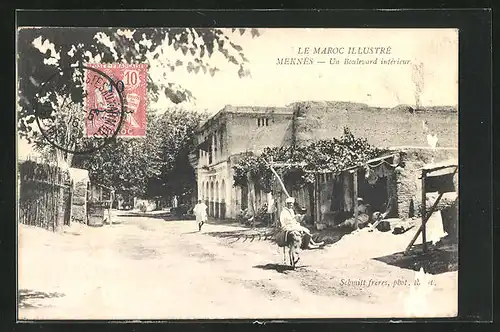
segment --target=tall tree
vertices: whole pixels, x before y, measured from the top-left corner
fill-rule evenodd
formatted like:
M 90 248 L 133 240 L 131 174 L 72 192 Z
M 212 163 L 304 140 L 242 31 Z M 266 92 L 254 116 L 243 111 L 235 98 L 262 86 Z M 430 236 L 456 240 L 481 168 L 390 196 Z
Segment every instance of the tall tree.
M 235 44 L 231 39 L 231 33 L 245 34 L 246 29 L 170 28 L 142 28 L 131 30 L 112 28 L 23 28 L 18 31 L 18 80 L 19 102 L 18 127 L 19 135 L 31 142 L 45 143 L 35 127 L 35 110 L 40 96 L 35 97 L 45 80 L 60 68 L 83 64 L 96 59 L 102 63 L 124 62 L 129 63 L 148 63 L 156 71 L 163 71 L 163 79 L 155 82 L 149 74 L 148 81 L 148 98 L 154 103 L 162 93 L 175 104 L 191 100 L 195 98 L 189 90 L 169 80 L 167 72 L 182 68 L 193 74 L 207 74 L 214 75 L 220 69 L 210 64 L 210 59 L 217 51 L 238 68 L 237 72 L 240 77 L 245 77 L 250 73 L 245 67 L 247 60 L 240 45 Z M 61 96 L 53 92 L 46 96 L 53 105 L 57 105 L 57 98 L 70 98 L 73 103 L 81 103 L 83 99 L 83 91 L 76 89 L 70 91 L 63 91 L 65 95 Z M 165 45 L 184 55 L 189 54 L 195 58 L 191 61 L 173 61 L 162 54 Z M 70 71 L 64 73 L 58 82 L 62 82 L 72 79 Z M 257 29 L 249 29 L 252 37 L 260 35 Z M 71 160 L 71 155 L 65 157 Z M 68 141 L 68 145 L 74 143 Z
M 201 113 L 182 110 L 171 110 L 160 115 L 156 115 L 156 120 L 152 121 L 152 125 L 150 131 L 152 138 L 148 143 L 152 149 L 155 149 L 159 162 L 155 164 L 156 168 L 146 192 L 146 196 L 162 196 L 169 193 L 181 196 L 191 194 L 196 185 L 195 171 L 189 161 L 189 153 L 195 149 L 194 142 L 195 131 L 199 124 L 208 117 L 208 113 Z
M 194 147 L 194 132 L 200 122 L 207 117 L 206 113 L 173 109 L 161 114 L 149 114 L 148 119 L 149 125 L 146 138 L 114 139 L 111 143 L 89 155 L 83 156 L 75 156 L 75 162 L 76 166 L 88 169 L 92 180 L 97 183 L 115 187 L 118 193 L 133 196 L 164 196 L 170 193 L 179 195 L 188 194 L 195 188 L 194 171 L 188 160 L 188 154 Z
M 183 69 L 190 73 L 215 75 L 220 70 L 209 61 L 215 53 L 221 53 L 230 64 L 235 66 L 238 75 L 242 78 L 250 74 L 245 65 L 248 61 L 243 52 L 243 48 L 232 41 L 232 35 L 250 33 L 252 37 L 260 36 L 257 29 L 168 28 L 141 28 L 133 30 L 110 28 L 24 28 L 18 31 L 18 89 L 19 93 L 18 134 L 47 154 L 55 155 L 69 166 L 76 166 L 88 168 L 93 179 L 103 184 L 113 184 L 119 191 L 135 195 L 145 195 L 151 187 L 180 192 L 188 191 L 192 178 L 188 177 L 181 181 L 184 167 L 192 174 L 186 162 L 186 150 L 192 142 L 193 129 L 203 116 L 178 111 L 162 117 L 148 114 L 148 136 L 146 140 L 128 139 L 115 139 L 108 145 L 90 155 L 76 156 L 54 148 L 42 137 L 36 127 L 35 112 L 42 97 L 46 99 L 48 117 L 52 116 L 49 108 L 60 108 L 64 103 L 83 104 L 83 89 L 58 89 L 57 84 L 74 80 L 70 71 L 63 72 L 52 88 L 51 92 L 41 96 L 40 89 L 45 81 L 59 69 L 94 61 L 102 63 L 148 63 L 149 70 L 147 90 L 149 103 L 157 101 L 162 94 L 176 104 L 196 99 L 189 90 L 170 80 L 168 72 Z M 57 127 L 58 136 L 69 137 L 62 141 L 69 150 L 82 136 L 81 132 L 72 137 L 66 135 L 72 119 L 66 118 L 60 121 L 63 125 Z M 172 48 L 181 55 L 193 60 L 175 62 L 164 54 L 164 48 Z M 152 79 L 151 71 L 161 74 L 161 79 Z

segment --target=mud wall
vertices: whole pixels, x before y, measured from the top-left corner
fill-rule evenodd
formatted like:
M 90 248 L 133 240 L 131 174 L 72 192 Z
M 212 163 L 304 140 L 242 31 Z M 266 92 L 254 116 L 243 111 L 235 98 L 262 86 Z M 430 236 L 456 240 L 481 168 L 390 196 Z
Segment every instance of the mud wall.
M 324 102 L 305 102 L 295 103 L 291 106 L 296 112 L 296 127 L 297 143 L 303 145 L 319 139 L 330 139 L 340 137 L 343 133 L 343 128 L 348 127 L 356 137 L 366 137 L 370 143 L 378 147 L 411 146 L 428 146 L 427 136 L 423 128 L 423 121 L 427 121 L 428 130 L 438 136 L 438 146 L 445 147 L 458 147 L 458 113 L 456 109 L 451 107 L 434 107 L 416 111 L 408 106 L 399 106 L 392 108 L 383 108 L 371 107 L 365 104 L 346 102 Z
M 422 190 L 421 186 L 420 173 L 418 169 L 429 163 L 438 162 L 453 159 L 458 159 L 458 148 L 456 149 L 407 149 L 403 151 L 402 160 L 406 165 L 396 173 L 398 197 L 398 212 L 399 218 L 404 219 L 410 218 L 412 215 L 416 217 L 420 217 L 421 194 Z M 456 178 L 458 182 L 458 174 Z

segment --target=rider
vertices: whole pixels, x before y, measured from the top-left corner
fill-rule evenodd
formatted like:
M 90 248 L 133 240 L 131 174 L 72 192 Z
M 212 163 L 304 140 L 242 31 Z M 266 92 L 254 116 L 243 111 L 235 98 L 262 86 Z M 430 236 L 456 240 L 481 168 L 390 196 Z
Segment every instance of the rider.
M 297 230 L 301 232 L 304 238 L 303 244 L 304 242 L 306 245 L 305 249 L 314 249 L 324 244 L 323 242 L 315 243 L 312 239 L 310 231 L 305 227 L 300 224 L 298 220 L 301 216 L 299 215 L 295 215 L 293 208 L 295 201 L 294 197 L 288 197 L 285 201 L 285 206 L 280 214 L 280 226 L 283 230 L 288 231 L 292 231 Z

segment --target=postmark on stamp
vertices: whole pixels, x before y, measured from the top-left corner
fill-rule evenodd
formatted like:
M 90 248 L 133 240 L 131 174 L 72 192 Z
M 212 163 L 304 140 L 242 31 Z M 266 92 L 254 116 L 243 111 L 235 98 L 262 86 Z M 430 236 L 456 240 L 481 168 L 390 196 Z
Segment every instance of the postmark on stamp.
M 123 97 L 124 105 L 124 120 L 116 137 L 144 137 L 146 134 L 146 116 L 147 100 L 146 96 L 147 76 L 147 64 L 134 64 L 116 63 L 114 64 L 88 64 L 87 66 L 101 71 L 110 77 L 115 83 Z M 112 95 L 114 86 L 106 82 L 106 89 L 104 92 L 89 86 L 87 92 L 85 103 L 86 110 L 91 114 L 89 121 L 86 122 L 86 135 L 95 135 L 95 120 L 99 121 L 106 112 L 102 112 L 107 102 L 106 95 Z M 86 80 L 88 84 L 92 82 L 92 77 Z M 88 72 L 89 76 L 93 76 L 91 72 Z
M 53 147 L 71 154 L 86 154 L 91 153 L 103 147 L 116 137 L 124 121 L 124 99 L 118 86 L 111 77 L 98 69 L 85 66 L 75 66 L 59 69 L 50 76 L 41 87 L 35 96 L 34 103 L 36 109 L 35 118 L 42 135 Z M 98 92 L 104 97 L 104 101 L 99 107 L 88 111 L 84 105 L 91 89 L 94 95 Z M 91 130 L 87 130 L 90 126 Z

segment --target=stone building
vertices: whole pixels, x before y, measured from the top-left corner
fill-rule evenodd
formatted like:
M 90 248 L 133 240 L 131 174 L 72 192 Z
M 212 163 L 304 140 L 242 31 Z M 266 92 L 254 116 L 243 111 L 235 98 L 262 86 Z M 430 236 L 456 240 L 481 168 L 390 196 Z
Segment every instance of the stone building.
M 238 157 L 243 153 L 250 151 L 258 153 L 265 147 L 272 147 L 290 144 L 293 110 L 289 108 L 265 107 L 240 107 L 226 106 L 202 125 L 197 134 L 197 139 L 199 143 L 197 168 L 198 197 L 203 199 L 209 208 L 209 215 L 218 218 L 234 218 L 242 206 L 246 205 L 246 196 L 240 187 L 233 187 L 233 165 L 238 162 Z
M 204 199 L 209 209 L 209 215 L 218 218 L 234 218 L 238 212 L 248 206 L 248 194 L 246 188 L 234 187 L 232 166 L 238 162 L 239 156 L 250 151 L 258 154 L 266 147 L 284 146 L 293 144 L 306 145 L 319 139 L 331 139 L 342 135 L 344 127 L 348 127 L 355 136 L 367 138 L 369 143 L 380 148 L 387 148 L 402 152 L 407 165 L 398 177 L 390 176 L 390 191 L 398 192 L 395 213 L 402 218 L 411 215 L 413 197 L 418 196 L 418 185 L 413 176 L 414 169 L 424 162 L 439 161 L 458 154 L 458 115 L 456 107 L 435 107 L 415 109 L 409 106 L 402 105 L 392 108 L 382 108 L 349 102 L 309 101 L 293 103 L 285 107 L 240 107 L 226 106 L 202 125 L 197 132 L 198 150 L 192 161 L 197 173 L 198 197 Z M 310 213 L 323 214 L 327 209 L 318 205 L 312 208 L 312 189 L 291 193 L 304 206 L 309 208 Z M 438 140 L 437 147 L 429 147 L 428 136 L 431 132 Z M 256 191 L 257 204 L 266 202 L 266 194 Z M 321 181 L 333 181 L 332 176 L 322 175 Z M 281 197 L 279 192 L 275 192 L 279 204 Z

